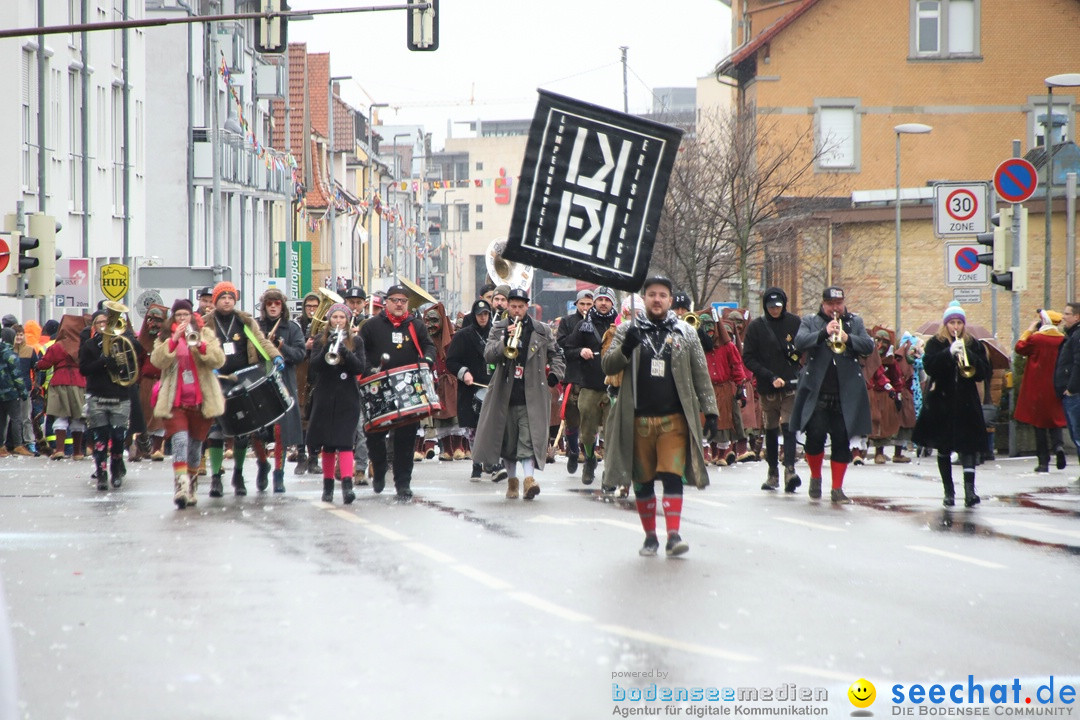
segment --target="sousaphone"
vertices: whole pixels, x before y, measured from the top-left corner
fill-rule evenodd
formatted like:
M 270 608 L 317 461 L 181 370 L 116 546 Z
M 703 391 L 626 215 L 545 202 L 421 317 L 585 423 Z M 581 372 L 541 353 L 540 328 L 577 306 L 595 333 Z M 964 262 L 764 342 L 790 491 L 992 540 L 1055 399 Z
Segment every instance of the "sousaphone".
M 506 239 L 498 238 L 489 243 L 485 256 L 486 268 L 490 279 L 496 285 L 507 285 L 512 289 L 530 289 L 534 268 L 523 264 L 506 260 L 503 256 L 506 244 Z

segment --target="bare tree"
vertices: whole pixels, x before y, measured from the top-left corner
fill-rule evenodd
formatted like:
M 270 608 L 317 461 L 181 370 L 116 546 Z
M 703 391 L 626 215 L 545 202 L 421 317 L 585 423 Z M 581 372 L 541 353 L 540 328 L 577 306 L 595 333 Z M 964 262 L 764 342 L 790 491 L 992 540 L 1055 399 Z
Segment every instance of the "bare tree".
M 751 278 L 761 278 L 766 260 L 779 241 L 790 235 L 791 228 L 807 217 L 804 211 L 780 200 L 795 197 L 805 200 L 822 197 L 836 185 L 836 177 L 814 174 L 818 159 L 831 150 L 829 145 L 817 146 L 810 126 L 796 135 L 778 127 L 773 117 L 758 117 L 751 111 L 730 112 L 699 118 L 696 133 L 684 138 L 671 177 L 652 262 L 656 269 L 669 275 L 694 301 L 697 308 L 705 304 L 724 282 L 736 285 L 738 302 L 745 307 L 750 303 Z

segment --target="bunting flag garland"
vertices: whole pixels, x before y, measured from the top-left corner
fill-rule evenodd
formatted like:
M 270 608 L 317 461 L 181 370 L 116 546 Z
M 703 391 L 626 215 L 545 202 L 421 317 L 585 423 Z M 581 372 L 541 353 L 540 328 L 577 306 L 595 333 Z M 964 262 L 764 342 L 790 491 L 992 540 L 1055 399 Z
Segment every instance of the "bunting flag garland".
M 219 74 L 223 79 L 236 107 L 239 123 L 242 129 L 245 140 L 256 156 L 262 160 L 267 168 L 282 171 L 289 169 L 294 170 L 294 179 L 298 163 L 291 153 L 284 153 L 268 148 L 259 142 L 251 128 L 243 111 L 243 104 L 238 93 L 231 84 L 231 73 L 223 52 L 220 59 Z

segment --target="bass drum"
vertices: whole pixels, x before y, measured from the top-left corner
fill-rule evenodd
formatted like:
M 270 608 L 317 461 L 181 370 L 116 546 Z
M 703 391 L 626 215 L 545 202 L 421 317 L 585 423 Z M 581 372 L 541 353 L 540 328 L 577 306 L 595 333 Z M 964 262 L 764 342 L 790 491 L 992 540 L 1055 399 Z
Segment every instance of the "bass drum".
M 238 383 L 227 391 L 225 398 L 225 413 L 216 420 L 226 436 L 241 436 L 250 434 L 275 423 L 290 410 L 294 402 L 280 375 L 275 372 L 268 375 L 259 376 L 260 367 L 252 366 L 237 373 Z
M 365 411 L 365 431 L 371 433 L 386 431 L 404 425 L 413 423 L 442 409 L 435 388 L 433 375 L 426 365 L 411 364 L 376 373 L 360 380 L 361 395 Z
M 489 388 L 485 387 L 477 387 L 473 394 L 472 401 L 472 409 L 478 418 L 481 412 L 483 403 L 486 398 Z

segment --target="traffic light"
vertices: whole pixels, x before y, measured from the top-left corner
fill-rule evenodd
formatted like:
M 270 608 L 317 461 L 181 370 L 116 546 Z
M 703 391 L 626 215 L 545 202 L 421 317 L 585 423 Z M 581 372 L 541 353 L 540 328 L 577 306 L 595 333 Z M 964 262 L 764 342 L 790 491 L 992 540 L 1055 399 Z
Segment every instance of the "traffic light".
M 287 49 L 288 44 L 287 35 L 288 17 L 274 16 L 268 19 L 264 17 L 256 21 L 255 44 L 255 50 L 262 54 L 283 54 Z M 286 12 L 290 10 L 287 0 L 260 0 L 260 13 L 281 12 Z
M 56 248 L 56 234 L 62 227 L 52 216 L 41 213 L 34 213 L 28 217 L 28 232 L 31 237 L 22 239 L 32 241 L 33 245 L 27 247 L 28 254 L 26 260 L 33 263 L 26 265 L 27 293 L 32 296 L 48 297 L 55 294 L 55 289 L 59 284 L 56 273 L 56 260 L 62 255 Z M 22 268 L 22 241 L 20 247 L 20 268 Z
M 990 248 L 989 252 L 977 254 L 977 260 L 979 264 L 990 266 L 992 270 L 991 275 L 991 282 L 1008 290 L 1012 290 L 1012 273 L 1010 269 L 1012 255 L 1011 238 L 1011 227 L 1013 212 L 1012 207 L 1007 207 L 991 216 L 990 221 L 994 228 L 992 232 L 976 234 L 977 242 Z
M 410 7 L 407 11 L 407 48 L 412 51 L 433 51 L 438 49 L 439 43 L 439 16 L 438 12 L 439 0 L 408 0 L 408 5 L 412 6 L 426 2 L 430 7 L 426 9 L 414 9 Z

